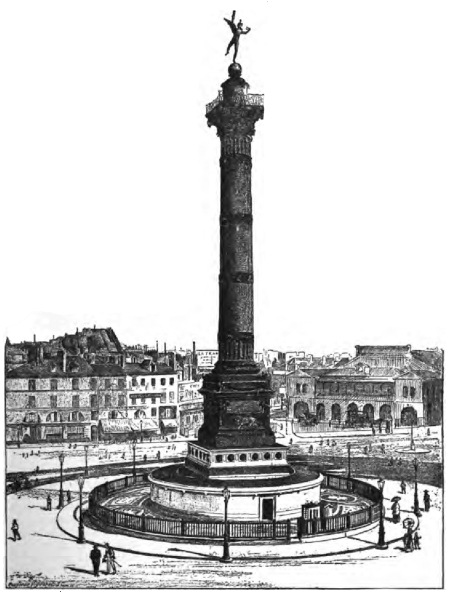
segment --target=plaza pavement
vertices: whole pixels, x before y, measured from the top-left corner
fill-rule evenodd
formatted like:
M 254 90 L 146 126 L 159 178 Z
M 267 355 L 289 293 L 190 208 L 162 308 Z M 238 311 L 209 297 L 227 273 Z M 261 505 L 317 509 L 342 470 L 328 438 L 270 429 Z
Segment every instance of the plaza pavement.
M 441 489 L 428 486 L 432 499 L 432 509 L 420 518 L 421 550 L 410 553 L 403 552 L 401 541 L 403 530 L 401 525 L 385 521 L 386 537 L 390 544 L 388 550 L 380 551 L 375 548 L 379 531 L 375 529 L 353 536 L 326 541 L 283 544 L 231 544 L 232 564 L 223 564 L 218 560 L 222 553 L 222 543 L 193 543 L 143 539 L 101 532 L 90 528 L 84 529 L 88 544 L 80 545 L 76 543 L 78 523 L 76 518 L 78 502 L 73 502 L 58 513 L 44 511 L 44 501 L 33 497 L 33 492 L 8 496 L 8 530 L 14 517 L 18 520 L 23 537 L 23 541 L 13 542 L 8 539 L 8 583 L 15 587 L 137 587 L 137 581 L 140 587 L 227 587 L 231 588 L 262 587 L 364 587 L 440 587 L 442 570 L 441 515 Z M 117 576 L 93 578 L 89 558 L 92 541 L 104 545 L 107 541 L 116 549 L 118 562 L 122 565 Z M 409 485 L 406 495 L 401 495 L 402 519 L 413 511 L 413 487 Z M 387 481 L 385 487 L 385 506 L 389 506 L 391 497 L 399 493 L 399 483 Z M 95 485 L 108 479 L 88 479 L 85 489 L 89 491 Z M 67 489 L 76 490 L 76 481 L 69 481 Z M 419 494 L 421 499 L 425 485 L 419 485 Z M 349 578 L 353 573 L 353 585 Z

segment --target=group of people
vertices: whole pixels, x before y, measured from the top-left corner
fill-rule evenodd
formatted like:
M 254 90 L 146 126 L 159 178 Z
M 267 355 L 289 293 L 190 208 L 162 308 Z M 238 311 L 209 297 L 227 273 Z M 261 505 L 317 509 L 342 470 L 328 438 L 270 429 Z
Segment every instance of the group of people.
M 90 557 L 93 567 L 94 576 L 99 578 L 99 571 L 101 562 L 106 563 L 106 574 L 117 574 L 117 565 L 119 565 L 116 560 L 115 550 L 107 543 L 105 545 L 105 550 L 103 555 L 97 544 L 94 545 L 90 553 Z

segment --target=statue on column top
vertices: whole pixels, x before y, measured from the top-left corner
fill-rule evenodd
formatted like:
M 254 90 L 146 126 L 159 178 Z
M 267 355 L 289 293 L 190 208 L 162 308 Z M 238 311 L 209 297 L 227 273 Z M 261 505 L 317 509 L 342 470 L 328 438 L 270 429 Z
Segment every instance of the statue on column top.
M 231 20 L 224 18 L 230 27 L 233 34 L 233 36 L 230 42 L 227 47 L 226 55 L 228 55 L 231 48 L 234 46 L 234 53 L 233 62 L 235 65 L 239 47 L 240 36 L 249 33 L 251 27 L 247 27 L 245 31 L 243 28 L 243 24 L 240 19 L 236 25 L 234 21 L 235 19 L 236 11 L 234 10 L 232 14 Z

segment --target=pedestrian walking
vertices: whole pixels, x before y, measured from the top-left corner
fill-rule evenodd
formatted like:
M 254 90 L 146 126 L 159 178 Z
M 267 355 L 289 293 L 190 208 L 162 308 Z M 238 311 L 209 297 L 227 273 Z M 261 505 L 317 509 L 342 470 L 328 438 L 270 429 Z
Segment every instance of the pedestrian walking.
M 312 444 L 311 446 L 310 444 L 309 450 L 309 454 L 313 454 L 314 449 Z
M 39 466 L 36 466 L 36 468 L 35 473 L 38 474 L 40 469 Z
M 379 421 L 379 426 L 378 424 L 379 428 L 379 433 L 382 433 L 382 423 L 383 422 Z
M 52 510 L 52 500 L 50 494 L 48 494 L 47 499 L 47 510 L 50 511 Z
M 21 445 L 20 441 L 17 442 L 17 446 L 20 450 Z
M 157 453 L 157 460 L 160 460 L 161 456 L 160 450 L 158 450 Z
M 405 552 L 412 552 L 413 550 L 413 530 L 411 526 L 409 526 L 405 535 L 404 536 L 404 542 Z
M 72 498 L 71 495 L 71 491 L 69 490 L 68 489 L 66 494 L 67 496 L 67 502 L 68 504 L 71 503 Z
M 94 575 L 95 577 L 99 577 L 99 571 L 101 560 L 102 555 L 97 544 L 96 543 L 90 553 L 90 558 L 92 562 Z
M 13 519 L 13 520 L 11 528 L 13 535 L 13 540 L 16 541 L 16 539 L 21 540 L 21 536 L 19 531 L 19 527 L 18 523 L 16 519 Z
M 415 550 L 420 550 L 420 541 L 421 537 L 418 531 L 419 530 L 416 530 L 413 535 L 413 545 Z
M 393 518 L 393 523 L 399 523 L 400 521 L 400 505 L 398 500 L 397 500 L 395 501 L 394 501 L 391 507 Z
M 387 434 L 390 433 L 391 427 L 391 422 L 388 418 L 388 420 L 386 420 L 386 432 Z
M 115 556 L 115 552 L 111 546 L 110 546 L 107 542 L 105 546 L 106 548 L 104 555 L 103 560 L 106 564 L 107 570 L 107 574 L 111 573 L 115 574 L 117 573 L 116 566 Z
M 143 457 L 144 462 L 147 462 L 147 454 L 144 454 Z
M 400 484 L 401 492 L 402 494 L 406 494 L 406 486 L 407 486 L 405 481 L 403 479 Z
M 376 432 L 374 425 L 372 424 L 371 428 L 372 432 L 372 435 L 375 436 Z
M 423 498 L 424 502 L 424 509 L 427 513 L 429 511 L 431 504 L 431 498 L 428 490 L 426 490 L 425 489 Z
M 427 429 L 427 436 L 430 436 L 431 434 L 429 426 Z

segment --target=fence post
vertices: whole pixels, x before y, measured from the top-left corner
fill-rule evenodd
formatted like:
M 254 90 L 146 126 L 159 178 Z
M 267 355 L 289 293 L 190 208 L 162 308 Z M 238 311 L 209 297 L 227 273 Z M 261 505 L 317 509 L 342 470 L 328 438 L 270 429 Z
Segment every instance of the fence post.
M 273 519 L 273 525 L 272 532 L 274 541 L 276 538 L 276 521 L 277 520 Z
M 372 522 L 372 506 L 373 505 L 369 506 L 368 513 L 369 523 Z
M 145 514 L 143 511 L 141 522 L 141 528 L 142 532 L 145 532 L 146 530 L 145 523 L 146 521 Z
M 129 478 L 127 475 L 125 478 L 125 487 L 127 488 L 129 485 Z
M 287 542 L 290 543 L 291 541 L 291 521 L 289 518 L 286 522 L 287 536 Z
M 117 524 L 117 510 L 113 510 L 113 524 L 116 528 Z
M 350 529 L 351 525 L 351 517 L 349 512 L 347 515 L 346 513 L 346 528 L 347 530 Z
M 186 522 L 185 520 L 181 520 L 181 536 L 185 536 L 186 530 Z

